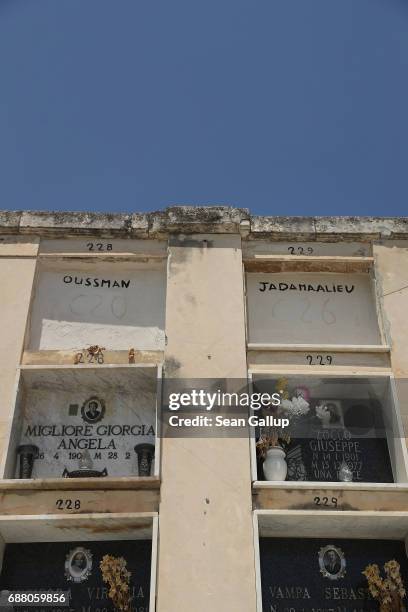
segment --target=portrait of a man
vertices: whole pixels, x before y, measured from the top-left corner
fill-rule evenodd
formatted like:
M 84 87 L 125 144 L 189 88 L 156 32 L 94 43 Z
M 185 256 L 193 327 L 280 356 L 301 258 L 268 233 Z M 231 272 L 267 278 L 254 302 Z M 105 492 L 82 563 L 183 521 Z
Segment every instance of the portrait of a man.
M 346 570 L 346 560 L 343 551 L 338 547 L 334 545 L 327 545 L 319 550 L 318 557 L 320 571 L 323 576 L 331 580 L 337 580 L 344 577 Z

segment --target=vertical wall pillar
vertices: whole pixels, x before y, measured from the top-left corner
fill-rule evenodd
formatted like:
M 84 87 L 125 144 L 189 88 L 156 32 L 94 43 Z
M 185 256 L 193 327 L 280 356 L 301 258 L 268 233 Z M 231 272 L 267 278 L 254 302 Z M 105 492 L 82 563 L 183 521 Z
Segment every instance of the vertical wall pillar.
M 383 321 L 388 342 L 391 346 L 391 363 L 398 393 L 398 402 L 405 433 L 405 438 L 408 445 L 408 356 L 407 349 L 408 337 L 407 314 L 408 274 L 408 248 L 406 242 L 384 240 L 373 245 L 373 252 L 375 256 L 378 298 L 382 307 Z
M 216 439 L 163 439 L 162 444 L 162 475 L 158 577 L 158 612 L 178 612 L 190 610 L 197 612 L 226 612 L 254 612 L 256 606 L 251 493 L 249 441 L 247 437 Z M 222 235 L 210 234 L 170 240 L 166 314 L 166 377 L 181 378 L 246 378 L 246 359 L 241 241 L 239 235 Z
M 0 306 L 0 318 L 2 326 L 0 349 L 0 460 L 5 450 L 5 438 L 9 423 L 13 402 L 13 391 L 16 378 L 16 369 L 19 364 L 23 345 L 32 289 L 36 263 L 36 258 L 16 258 L 0 257 L 0 284 L 3 297 Z

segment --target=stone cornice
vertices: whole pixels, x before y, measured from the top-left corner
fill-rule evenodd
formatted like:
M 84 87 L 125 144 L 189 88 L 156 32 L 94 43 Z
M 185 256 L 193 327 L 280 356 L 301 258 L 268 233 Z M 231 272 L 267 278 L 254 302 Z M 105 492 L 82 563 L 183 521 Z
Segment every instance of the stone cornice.
M 107 213 L 75 212 L 0 211 L 0 233 L 54 237 L 64 237 L 80 235 L 92 235 L 143 238 L 165 238 L 170 234 L 218 233 L 223 234 L 240 233 L 247 239 L 304 240 L 345 240 L 408 239 L 408 217 L 316 217 L 262 216 L 250 215 L 249 210 L 224 206 L 176 206 L 149 213 L 113 214 Z

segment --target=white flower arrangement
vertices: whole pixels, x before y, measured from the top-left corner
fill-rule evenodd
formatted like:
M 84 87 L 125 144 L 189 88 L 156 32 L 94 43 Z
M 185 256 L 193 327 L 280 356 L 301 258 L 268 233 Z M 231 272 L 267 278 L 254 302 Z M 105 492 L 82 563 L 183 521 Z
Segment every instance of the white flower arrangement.
M 281 407 L 285 414 L 293 418 L 297 418 L 306 415 L 310 410 L 309 397 L 309 390 L 305 387 L 297 387 L 294 392 L 293 398 L 289 399 L 282 399 L 281 403 Z

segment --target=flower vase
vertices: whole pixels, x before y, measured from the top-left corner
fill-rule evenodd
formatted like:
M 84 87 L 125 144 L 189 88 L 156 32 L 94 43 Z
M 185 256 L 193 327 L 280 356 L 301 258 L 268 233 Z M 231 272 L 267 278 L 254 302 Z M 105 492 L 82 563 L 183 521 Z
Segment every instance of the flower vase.
M 263 469 L 264 475 L 266 480 L 271 481 L 285 481 L 288 469 L 285 457 L 286 457 L 285 451 L 279 446 L 275 446 L 268 449 L 266 457 L 263 463 Z

